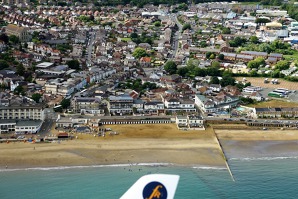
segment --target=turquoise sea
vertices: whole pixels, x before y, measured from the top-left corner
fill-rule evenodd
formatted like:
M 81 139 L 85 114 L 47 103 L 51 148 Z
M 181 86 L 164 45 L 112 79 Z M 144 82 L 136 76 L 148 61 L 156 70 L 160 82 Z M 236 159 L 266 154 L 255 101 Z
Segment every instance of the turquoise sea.
M 234 199 L 259 199 L 285 199 L 298 198 L 298 157 L 294 156 L 298 152 L 292 151 L 288 156 L 274 153 L 270 158 L 266 152 L 266 157 L 259 154 L 254 157 L 241 153 L 237 150 L 237 153 L 227 150 L 227 154 L 231 168 L 236 181 L 233 182 L 228 172 L 225 168 L 208 167 L 184 167 L 172 165 L 124 165 L 81 167 L 64 167 L 11 170 L 7 169 L 0 172 L 0 199 L 7 199 L 17 198 L 26 199 L 33 199 L 37 198 L 50 199 L 57 198 L 70 199 L 95 198 L 100 199 L 105 198 L 109 199 L 118 198 L 141 176 L 150 173 L 157 173 L 176 174 L 180 175 L 180 179 L 176 193 L 176 199 Z M 232 143 L 225 143 L 226 147 Z M 255 150 L 259 151 L 260 147 Z

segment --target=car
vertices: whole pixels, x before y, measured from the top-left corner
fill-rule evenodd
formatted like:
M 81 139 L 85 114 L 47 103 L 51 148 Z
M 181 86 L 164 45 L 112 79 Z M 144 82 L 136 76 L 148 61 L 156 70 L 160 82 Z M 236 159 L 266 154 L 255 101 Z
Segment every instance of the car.
M 18 136 L 17 139 L 24 139 L 26 137 L 24 136 Z

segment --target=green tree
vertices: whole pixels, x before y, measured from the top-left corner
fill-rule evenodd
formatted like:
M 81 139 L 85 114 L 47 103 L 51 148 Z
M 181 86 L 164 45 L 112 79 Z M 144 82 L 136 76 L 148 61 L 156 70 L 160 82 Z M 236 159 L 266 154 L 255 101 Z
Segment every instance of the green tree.
M 230 28 L 223 27 L 222 30 L 222 34 L 231 34 L 231 32 Z
M 161 22 L 160 21 L 156 21 L 155 23 L 154 21 L 154 26 L 156 27 L 160 27 L 161 26 Z
M 255 70 L 251 70 L 253 71 L 250 71 L 249 75 L 252 77 L 257 77 L 258 75 L 257 71 Z
M 250 42 L 256 44 L 259 42 L 258 38 L 255 36 L 251 36 L 249 39 Z
M 9 67 L 9 66 L 8 62 L 4 60 L 0 60 L 0 70 L 4 69 Z
M 0 36 L 0 40 L 4 42 L 6 44 L 8 44 L 9 40 L 9 37 L 5 34 L 3 32 Z
M 213 54 L 211 52 L 207 52 L 205 56 L 206 56 L 207 59 L 210 59 L 210 56 Z
M 219 60 L 224 60 L 224 54 L 219 54 L 218 57 Z
M 212 76 L 210 80 L 210 84 L 219 84 L 220 82 L 218 78 L 219 77 L 213 76 Z
M 67 62 L 68 67 L 72 69 L 79 70 L 80 68 L 80 64 L 78 60 L 71 60 Z
M 138 38 L 138 34 L 134 32 L 132 34 L 131 32 L 130 38 Z
M 13 44 L 18 44 L 19 42 L 19 38 L 17 36 L 13 35 L 12 35 L 10 36 L 9 37 L 9 41 Z
M 220 63 L 217 61 L 212 61 L 211 66 L 211 67 L 220 68 Z
M 182 28 L 182 32 L 183 31 L 187 29 L 191 30 L 189 29 L 191 29 L 191 25 L 187 23 L 188 24 L 184 24 Z
M 187 67 L 182 67 L 184 68 L 180 68 L 177 70 L 177 74 L 178 74 L 183 77 L 187 77 L 186 76 L 188 72 L 189 71 Z
M 175 74 L 177 70 L 177 66 L 175 62 L 173 61 L 169 61 L 164 65 L 164 69 L 170 74 Z
M 256 23 L 267 23 L 271 22 L 269 19 L 265 18 L 257 18 L 255 22 Z
M 71 104 L 70 99 L 68 99 L 64 98 L 60 103 L 60 104 L 64 110 L 65 109 L 68 108 L 70 105 Z
M 137 59 L 141 58 L 142 57 L 148 56 L 148 55 L 145 49 L 139 47 L 135 49 L 133 53 L 133 56 Z
M 223 77 L 220 81 L 220 85 L 223 87 L 230 85 L 233 85 L 231 86 L 235 85 L 235 78 L 234 78 L 230 76 L 223 76 Z
M 22 86 L 18 86 L 14 89 L 13 93 L 14 91 L 14 94 L 19 95 L 20 95 L 20 94 L 24 96 L 25 95 L 25 91 L 23 87 Z
M 16 68 L 16 73 L 21 76 L 23 76 L 25 73 L 25 69 L 23 65 L 22 64 L 18 64 Z
M 216 55 L 212 53 L 209 58 L 211 59 L 215 59 L 216 57 Z
M 31 98 L 37 103 L 39 103 L 42 96 L 42 95 L 38 93 L 33 93 L 35 94 L 32 94 Z
M 256 68 L 256 69 L 260 67 L 261 66 L 265 66 L 266 63 L 264 59 L 260 57 L 258 58 L 257 58 L 248 62 L 247 66 L 249 67 L 247 68 Z
M 275 66 L 275 69 L 282 70 L 284 70 L 289 69 L 290 65 L 290 62 L 289 62 L 285 60 L 281 60 L 277 62 Z

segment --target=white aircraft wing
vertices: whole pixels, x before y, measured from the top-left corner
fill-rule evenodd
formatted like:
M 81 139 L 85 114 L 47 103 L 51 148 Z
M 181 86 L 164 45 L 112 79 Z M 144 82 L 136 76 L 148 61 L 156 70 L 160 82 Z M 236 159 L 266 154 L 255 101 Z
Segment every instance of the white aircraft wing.
M 131 186 L 127 191 L 120 199 L 173 199 L 175 194 L 179 179 L 179 175 L 159 174 L 149 174 L 151 175 L 146 175 L 142 177 Z

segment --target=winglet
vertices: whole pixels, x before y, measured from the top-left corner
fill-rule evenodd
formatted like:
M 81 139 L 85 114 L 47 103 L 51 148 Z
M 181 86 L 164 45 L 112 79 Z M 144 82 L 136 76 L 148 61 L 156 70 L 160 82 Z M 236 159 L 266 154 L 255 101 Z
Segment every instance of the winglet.
M 151 175 L 147 175 L 143 176 L 132 185 L 127 191 L 120 199 L 169 199 L 173 199 L 175 194 L 179 179 L 179 175 L 159 174 L 149 174 Z

